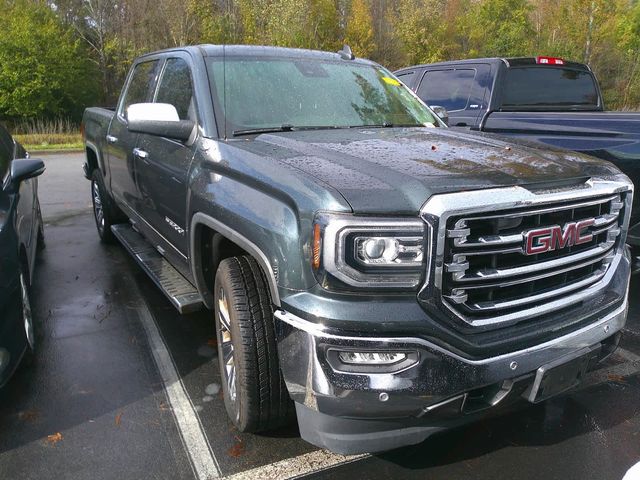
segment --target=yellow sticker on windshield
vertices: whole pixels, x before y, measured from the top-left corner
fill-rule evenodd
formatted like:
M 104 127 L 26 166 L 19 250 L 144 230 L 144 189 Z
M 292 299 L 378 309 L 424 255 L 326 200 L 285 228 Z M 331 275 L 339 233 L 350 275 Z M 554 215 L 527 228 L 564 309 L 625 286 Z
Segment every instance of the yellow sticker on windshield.
M 393 78 L 389 77 L 382 77 L 382 79 L 385 83 L 396 86 L 400 86 L 401 84 L 399 81 Z

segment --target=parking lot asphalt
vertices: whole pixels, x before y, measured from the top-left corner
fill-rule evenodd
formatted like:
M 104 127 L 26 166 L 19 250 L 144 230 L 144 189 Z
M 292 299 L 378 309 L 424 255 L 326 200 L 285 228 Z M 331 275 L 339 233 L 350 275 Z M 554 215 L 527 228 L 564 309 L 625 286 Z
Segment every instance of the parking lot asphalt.
M 266 435 L 242 434 L 234 430 L 226 415 L 220 389 L 212 317 L 207 311 L 181 317 L 119 245 L 105 246 L 99 243 L 91 212 L 88 182 L 82 178 L 80 153 L 44 156 L 48 169 L 40 181 L 40 197 L 45 221 L 47 246 L 37 264 L 32 294 L 38 332 L 39 351 L 35 363 L 22 367 L 0 393 L 0 479 L 181 479 L 229 477 L 238 479 L 315 477 L 319 478 L 538 479 L 587 479 L 620 480 L 640 456 L 640 277 L 632 280 L 630 314 L 620 351 L 593 373 L 579 390 L 536 406 L 530 406 L 432 437 L 422 444 L 379 455 L 344 458 L 318 449 L 301 440 L 295 425 Z

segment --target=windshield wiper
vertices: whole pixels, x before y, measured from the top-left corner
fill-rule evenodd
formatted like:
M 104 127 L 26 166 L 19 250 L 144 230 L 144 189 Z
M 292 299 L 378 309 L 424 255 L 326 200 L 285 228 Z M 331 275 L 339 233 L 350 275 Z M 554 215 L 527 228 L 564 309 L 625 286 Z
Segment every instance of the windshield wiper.
M 329 125 L 321 126 L 296 126 L 288 124 L 286 124 L 279 126 L 249 129 L 233 130 L 233 137 L 237 136 L 268 133 L 287 132 L 295 131 L 316 130 L 343 129 L 352 127 L 346 126 L 333 126 Z
M 386 123 L 382 123 L 382 124 L 360 125 L 351 126 L 350 128 L 403 128 L 420 127 L 424 127 L 425 125 L 417 123 L 415 124 L 402 124 Z
M 234 137 L 246 135 L 297 131 L 314 130 L 348 129 L 359 128 L 400 128 L 423 127 L 425 126 L 422 124 L 402 124 L 385 123 L 381 124 L 361 125 L 339 126 L 324 125 L 320 126 L 295 126 L 290 124 L 286 124 L 279 126 L 234 130 L 232 133 Z
M 288 132 L 293 130 L 295 126 L 286 124 L 285 125 L 270 127 L 259 128 L 247 129 L 233 130 L 233 136 L 239 136 L 246 135 L 267 133 L 284 132 Z

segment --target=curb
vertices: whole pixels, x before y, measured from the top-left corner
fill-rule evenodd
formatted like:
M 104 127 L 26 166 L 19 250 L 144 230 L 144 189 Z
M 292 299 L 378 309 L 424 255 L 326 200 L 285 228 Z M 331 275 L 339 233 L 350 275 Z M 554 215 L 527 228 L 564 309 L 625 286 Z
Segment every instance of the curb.
M 28 153 L 32 156 L 36 155 L 39 156 L 43 156 L 56 154 L 73 153 L 82 153 L 85 151 L 82 149 L 63 149 L 59 150 L 29 150 Z

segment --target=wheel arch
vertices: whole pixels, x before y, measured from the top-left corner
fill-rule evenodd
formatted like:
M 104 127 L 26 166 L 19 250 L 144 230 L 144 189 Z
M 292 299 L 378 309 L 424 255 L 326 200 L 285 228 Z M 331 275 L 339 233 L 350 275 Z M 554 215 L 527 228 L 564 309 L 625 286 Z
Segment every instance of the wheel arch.
M 264 273 L 268 284 L 272 302 L 275 306 L 280 307 L 280 300 L 276 275 L 267 257 L 261 249 L 247 238 L 223 223 L 205 214 L 198 212 L 193 216 L 190 231 L 190 265 L 195 282 L 205 304 L 209 308 L 213 308 L 213 277 L 218 264 L 224 259 L 241 254 L 247 254 L 254 258 Z M 221 252 L 216 256 L 213 246 L 217 246 L 216 252 Z
M 105 173 L 104 164 L 102 157 L 98 148 L 96 145 L 89 141 L 85 141 L 85 152 L 89 173 L 95 169 L 99 169 L 103 174 Z

